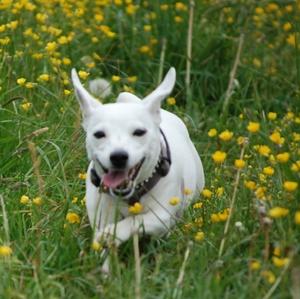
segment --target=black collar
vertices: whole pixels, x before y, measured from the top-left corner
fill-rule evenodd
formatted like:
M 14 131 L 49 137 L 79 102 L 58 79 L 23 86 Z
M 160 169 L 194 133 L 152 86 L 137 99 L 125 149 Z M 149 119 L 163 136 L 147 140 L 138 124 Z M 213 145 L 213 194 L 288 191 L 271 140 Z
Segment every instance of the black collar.
M 166 176 L 169 172 L 171 164 L 171 155 L 169 145 L 167 141 L 166 136 L 160 128 L 160 132 L 162 136 L 164 141 L 164 146 L 162 143 L 160 156 L 156 166 L 154 172 L 151 177 L 140 183 L 134 187 L 134 191 L 132 195 L 128 197 L 125 197 L 120 194 L 120 198 L 123 198 L 130 205 L 134 205 L 135 203 L 140 201 L 141 197 L 151 190 L 159 181 L 161 178 Z M 96 172 L 95 168 L 91 168 L 91 182 L 98 188 L 100 192 L 109 193 L 109 189 L 101 184 L 101 178 Z

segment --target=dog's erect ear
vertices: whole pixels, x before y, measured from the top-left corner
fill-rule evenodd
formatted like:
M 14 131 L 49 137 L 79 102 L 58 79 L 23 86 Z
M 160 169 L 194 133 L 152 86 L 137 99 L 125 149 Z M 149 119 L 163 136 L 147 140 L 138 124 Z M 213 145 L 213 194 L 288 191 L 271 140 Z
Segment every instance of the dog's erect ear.
M 141 102 L 141 99 L 134 95 L 128 92 L 123 92 L 119 94 L 116 100 L 117 103 L 137 103 Z
M 163 80 L 160 84 L 154 91 L 144 98 L 143 103 L 150 111 L 154 116 L 157 123 L 160 123 L 161 119 L 160 118 L 160 108 L 162 100 L 164 100 L 172 91 L 176 81 L 176 73 L 175 68 L 171 67 L 170 69 Z
M 75 91 L 76 96 L 79 102 L 82 112 L 84 118 L 88 117 L 92 112 L 94 109 L 102 105 L 99 101 L 94 98 L 83 86 L 80 81 L 76 71 L 73 67 L 71 74 L 72 81 Z

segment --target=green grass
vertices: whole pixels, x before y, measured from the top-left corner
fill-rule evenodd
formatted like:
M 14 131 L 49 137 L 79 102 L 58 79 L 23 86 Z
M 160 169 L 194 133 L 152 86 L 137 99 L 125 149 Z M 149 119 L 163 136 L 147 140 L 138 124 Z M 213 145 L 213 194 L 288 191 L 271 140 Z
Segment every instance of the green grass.
M 177 68 L 177 82 L 173 95 L 176 99 L 176 105 L 164 104 L 164 108 L 177 114 L 184 120 L 203 161 L 206 179 L 206 188 L 212 192 L 211 197 L 200 194 L 194 201 L 203 203 L 202 208 L 189 207 L 183 218 L 169 234 L 161 238 L 153 238 L 143 244 L 141 259 L 142 276 L 141 287 L 142 298 L 269 298 L 299 298 L 300 261 L 299 256 L 300 232 L 299 219 L 295 222 L 295 213 L 300 210 L 299 187 L 294 191 L 287 191 L 283 186 L 286 181 L 299 182 L 300 162 L 299 65 L 299 1 L 196 1 L 194 23 L 191 80 L 191 95 L 187 102 L 185 85 L 187 32 L 189 15 L 187 1 L 176 9 L 175 1 L 135 1 L 139 8 L 131 16 L 132 6 L 124 3 L 119 6 L 108 1 L 20 1 L 0 1 L 0 193 L 3 200 L 0 212 L 0 246 L 8 245 L 13 250 L 9 256 L 0 256 L 0 298 L 135 298 L 135 266 L 133 240 L 129 240 L 117 250 L 111 249 L 112 275 L 106 280 L 100 273 L 102 254 L 91 249 L 92 235 L 83 201 L 85 190 L 84 181 L 77 176 L 85 171 L 88 165 L 84 144 L 84 134 L 79 121 L 80 111 L 69 80 L 71 67 L 89 72 L 88 80 L 100 76 L 110 80 L 113 75 L 121 76 L 121 81 L 112 84 L 113 94 L 107 101 L 113 101 L 118 93 L 131 88 L 137 95 L 144 96 L 158 84 L 160 66 L 166 72 L 171 65 Z M 223 110 L 225 96 L 241 33 L 245 35 L 240 64 L 235 75 L 237 82 L 227 108 Z M 224 213 L 232 201 L 235 181 L 238 171 L 240 177 L 223 250 L 219 255 L 228 214 Z M 248 137 L 249 142 L 244 146 L 246 166 L 239 171 L 234 166 L 234 160 L 240 157 L 242 146 L 237 144 L 238 136 Z M 210 128 L 217 128 L 218 134 L 227 129 L 233 132 L 233 137 L 228 141 L 206 135 Z M 40 164 L 35 169 L 27 141 L 34 142 Z M 226 152 L 227 157 L 223 164 L 215 164 L 211 155 L 218 150 Z M 80 223 L 70 224 L 65 217 L 70 211 L 80 215 Z M 276 219 L 271 212 L 274 207 L 288 209 L 288 214 Z M 258 122 L 261 128 L 256 134 L 247 131 L 248 121 Z M 268 137 L 277 130 L 285 140 L 280 146 Z M 268 145 L 271 151 L 268 156 L 259 155 L 257 145 Z M 185 266 L 182 284 L 176 284 L 188 249 L 189 253 Z M 35 83 L 33 89 L 16 83 L 20 77 Z M 35 171 L 39 168 L 45 190 L 41 193 Z M 276 172 L 271 176 L 261 174 L 265 166 L 272 166 Z M 275 155 L 285 152 L 289 153 L 289 160 L 281 163 Z M 47 42 L 57 42 L 57 49 L 52 52 L 46 51 Z M 257 184 L 254 190 L 247 189 L 243 183 L 250 180 Z M 46 126 L 47 131 L 34 138 L 31 133 Z M 19 202 L 22 195 L 29 195 L 30 201 L 27 205 Z M 211 218 L 219 213 L 223 211 L 223 221 L 216 222 Z M 49 74 L 49 81 L 37 81 L 40 74 Z M 40 195 L 43 203 L 37 206 L 31 200 Z M 195 238 L 198 231 L 204 232 L 204 239 L 198 242 Z M 268 118 L 268 112 L 277 112 L 277 118 L 273 121 Z M 286 266 L 279 267 L 276 253 L 281 262 L 288 258 Z M 70 37 L 66 44 L 59 44 L 62 36 Z M 253 269 L 253 261 L 257 261 L 261 267 L 257 270 Z M 129 82 L 129 76 L 138 76 L 137 82 Z M 166 42 L 165 54 L 161 45 L 164 38 Z M 151 25 L 150 31 L 144 31 L 144 25 Z M 222 195 L 216 191 L 221 187 L 225 188 Z M 180 23 L 174 20 L 174 16 L 181 16 Z M 70 64 L 65 64 L 63 58 L 70 58 Z M 146 53 L 141 53 L 141 46 L 146 46 Z M 236 226 L 237 221 L 242 223 L 241 230 Z M 258 211 L 262 205 L 266 214 Z M 256 191 L 264 187 L 262 195 Z M 263 224 L 271 219 L 272 225 Z M 18 20 L 16 28 L 11 22 Z

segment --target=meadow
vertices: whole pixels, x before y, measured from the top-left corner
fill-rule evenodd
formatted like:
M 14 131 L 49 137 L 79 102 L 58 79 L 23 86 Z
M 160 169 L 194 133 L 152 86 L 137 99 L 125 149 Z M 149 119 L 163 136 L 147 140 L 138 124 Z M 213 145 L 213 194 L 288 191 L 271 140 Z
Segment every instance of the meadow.
M 176 2 L 172 0 L 155 1 L 111 0 L 0 0 L 0 298 L 265 298 L 300 298 L 300 51 L 300 0 L 201 0 Z M 129 91 L 143 97 L 155 87 L 171 65 L 177 69 L 177 83 L 171 97 L 165 101 L 164 108 L 175 113 L 183 119 L 202 159 L 206 178 L 205 189 L 199 194 L 184 216 L 166 236 L 141 242 L 140 256 L 136 258 L 132 239 L 118 249 L 111 247 L 112 273 L 107 279 L 100 274 L 102 244 L 92 244 L 92 231 L 89 225 L 85 208 L 85 173 L 88 163 L 85 151 L 83 130 L 80 124 L 80 113 L 70 80 L 70 69 L 75 66 L 83 83 L 101 76 L 111 82 L 112 94 L 102 102 L 113 102 L 120 91 Z M 137 263 L 141 267 L 140 278 L 136 271 Z

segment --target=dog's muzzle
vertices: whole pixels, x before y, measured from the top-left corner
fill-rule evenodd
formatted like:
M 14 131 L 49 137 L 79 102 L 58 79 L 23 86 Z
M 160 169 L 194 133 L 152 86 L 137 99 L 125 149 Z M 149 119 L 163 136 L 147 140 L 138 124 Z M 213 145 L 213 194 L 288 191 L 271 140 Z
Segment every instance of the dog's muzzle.
M 121 197 L 125 199 L 129 198 L 134 193 L 136 184 L 136 179 L 145 160 L 145 157 L 140 160 L 141 161 L 129 170 L 123 169 L 107 169 L 103 167 L 101 163 L 97 160 L 104 172 L 100 182 L 99 182 L 103 190 L 108 190 L 110 194 L 115 197 Z

